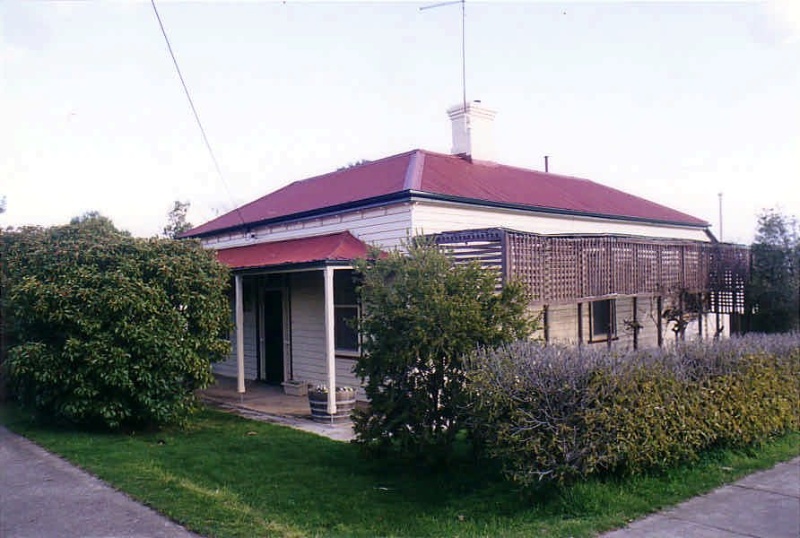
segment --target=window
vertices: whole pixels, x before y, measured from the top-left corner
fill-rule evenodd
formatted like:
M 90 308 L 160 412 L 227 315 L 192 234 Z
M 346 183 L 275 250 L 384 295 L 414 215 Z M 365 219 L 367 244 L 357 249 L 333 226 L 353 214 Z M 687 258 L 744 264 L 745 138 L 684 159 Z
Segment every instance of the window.
M 336 351 L 348 354 L 356 354 L 360 351 L 358 331 L 355 326 L 359 315 L 359 309 L 356 296 L 352 270 L 335 270 L 334 275 L 334 338 Z
M 591 337 L 590 341 L 606 341 L 616 337 L 616 319 L 615 300 L 609 299 L 607 300 L 595 301 L 591 303 L 590 318 Z

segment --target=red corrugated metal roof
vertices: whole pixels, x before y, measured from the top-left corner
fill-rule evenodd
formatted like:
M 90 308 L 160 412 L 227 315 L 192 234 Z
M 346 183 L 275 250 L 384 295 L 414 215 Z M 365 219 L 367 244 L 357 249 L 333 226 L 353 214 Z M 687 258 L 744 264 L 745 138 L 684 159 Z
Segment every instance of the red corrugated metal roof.
M 357 205 L 361 202 L 387 202 L 403 195 L 422 194 L 445 197 L 478 204 L 504 205 L 542 210 L 704 227 L 708 226 L 707 222 L 667 207 L 589 180 L 480 161 L 470 162 L 460 157 L 421 150 L 409 152 L 293 183 L 191 230 L 185 236 L 197 236 L 237 227 L 272 220 L 288 219 L 292 216 Z
M 248 224 L 358 201 L 402 190 L 403 180 L 411 152 L 292 183 L 265 196 L 240 207 L 238 212 L 232 211 L 189 231 L 186 236 L 202 235 L 209 232 L 243 225 L 242 220 Z
M 426 154 L 420 190 L 454 197 L 488 201 L 496 203 L 606 216 L 632 218 L 697 226 L 708 226 L 707 222 L 670 208 L 589 180 L 491 163 L 468 163 L 460 158 L 438 154 Z
M 240 269 L 328 261 L 347 261 L 366 257 L 368 252 L 368 246 L 347 232 L 290 240 L 265 243 L 222 249 L 217 251 L 218 260 L 233 269 Z

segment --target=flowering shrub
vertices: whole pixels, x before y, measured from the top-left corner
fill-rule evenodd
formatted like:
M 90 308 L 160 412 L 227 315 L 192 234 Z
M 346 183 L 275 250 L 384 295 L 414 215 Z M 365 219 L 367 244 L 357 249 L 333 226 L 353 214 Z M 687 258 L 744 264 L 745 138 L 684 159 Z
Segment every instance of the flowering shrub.
M 800 334 L 769 336 L 757 335 L 711 343 L 688 343 L 673 349 L 614 353 L 603 350 L 554 346 L 522 342 L 476 355 L 470 369 L 469 425 L 477 441 L 489 456 L 500 460 L 508 477 L 525 486 L 541 480 L 563 482 L 603 472 L 633 473 L 695 459 L 701 451 L 716 445 L 745 446 L 786 430 L 800 428 Z

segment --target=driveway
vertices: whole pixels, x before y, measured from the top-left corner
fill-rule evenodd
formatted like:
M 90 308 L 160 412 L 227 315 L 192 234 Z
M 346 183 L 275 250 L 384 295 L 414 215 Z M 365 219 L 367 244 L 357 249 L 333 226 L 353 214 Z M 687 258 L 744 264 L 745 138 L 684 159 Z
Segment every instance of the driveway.
M 45 451 L 36 445 L 0 426 L 0 538 L 98 538 L 102 537 L 135 538 L 186 538 L 198 536 L 141 504 L 60 458 Z

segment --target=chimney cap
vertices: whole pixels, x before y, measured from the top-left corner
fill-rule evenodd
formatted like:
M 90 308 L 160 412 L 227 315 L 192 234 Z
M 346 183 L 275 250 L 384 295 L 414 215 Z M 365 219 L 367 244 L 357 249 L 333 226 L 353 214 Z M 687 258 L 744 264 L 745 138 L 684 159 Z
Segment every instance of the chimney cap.
M 466 110 L 463 103 L 456 104 L 447 109 L 447 113 L 451 119 L 455 119 L 462 115 L 467 114 L 473 117 L 477 117 L 491 121 L 496 116 L 497 111 L 491 109 L 482 104 L 481 100 L 475 100 L 466 104 Z

